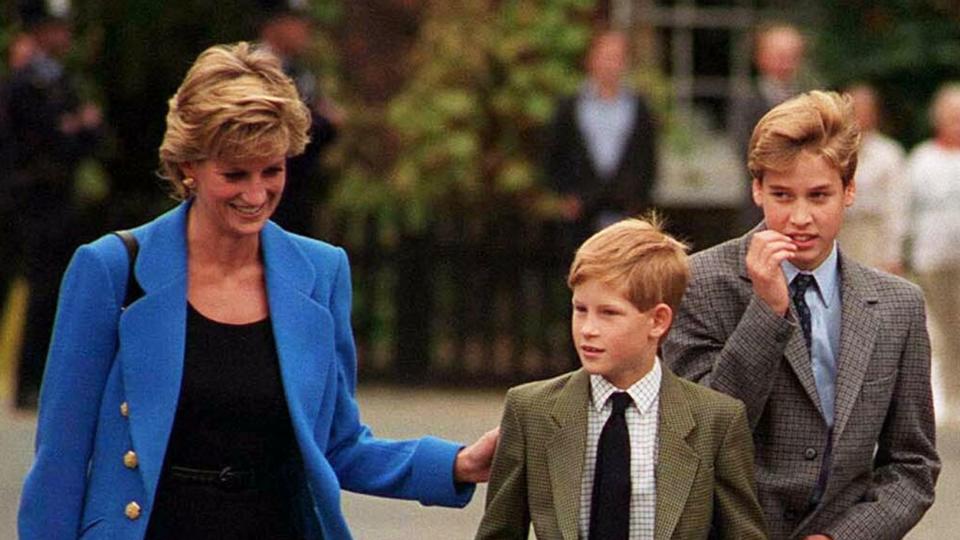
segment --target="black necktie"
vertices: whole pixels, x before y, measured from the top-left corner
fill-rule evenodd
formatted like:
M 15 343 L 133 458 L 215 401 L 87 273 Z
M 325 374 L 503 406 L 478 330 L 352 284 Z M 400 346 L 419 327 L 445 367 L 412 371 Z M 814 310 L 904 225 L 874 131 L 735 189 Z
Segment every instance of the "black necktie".
M 633 401 L 627 392 L 616 392 L 610 398 L 614 410 L 603 427 L 599 440 L 591 504 L 589 540 L 627 540 L 629 532 L 629 525 L 631 490 L 630 469 L 630 442 L 625 416 L 625 409 Z
M 792 296 L 792 300 L 800 320 L 800 324 L 803 332 L 808 351 L 811 351 L 811 312 L 804 298 L 805 292 L 815 282 L 814 275 L 800 273 L 796 275 L 791 284 Z

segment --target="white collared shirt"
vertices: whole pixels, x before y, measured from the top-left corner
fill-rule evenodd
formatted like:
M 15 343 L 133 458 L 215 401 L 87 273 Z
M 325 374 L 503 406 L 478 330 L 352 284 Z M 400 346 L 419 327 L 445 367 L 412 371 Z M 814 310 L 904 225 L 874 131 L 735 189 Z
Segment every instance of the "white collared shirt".
M 662 372 L 659 359 L 655 359 L 653 367 L 649 373 L 626 390 L 633 400 L 633 404 L 627 407 L 625 414 L 630 440 L 631 495 L 629 536 L 631 540 L 652 539 L 654 533 L 656 500 L 655 467 L 657 459 L 657 448 L 659 393 L 662 377 Z M 579 521 L 580 537 L 586 539 L 589 535 L 591 502 L 599 438 L 604 425 L 612 412 L 612 404 L 608 397 L 620 390 L 600 375 L 591 375 L 591 403 L 588 409 L 588 427 L 581 486 Z

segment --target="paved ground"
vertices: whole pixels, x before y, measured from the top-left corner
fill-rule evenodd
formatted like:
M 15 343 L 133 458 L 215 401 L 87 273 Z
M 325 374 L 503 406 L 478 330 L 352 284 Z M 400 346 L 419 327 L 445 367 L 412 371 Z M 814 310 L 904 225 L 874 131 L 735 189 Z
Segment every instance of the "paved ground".
M 416 390 L 377 386 L 361 386 L 358 396 L 364 419 L 381 437 L 404 438 L 428 433 L 466 442 L 471 441 L 499 422 L 502 391 L 460 391 Z M 482 486 L 466 510 L 426 508 L 414 503 L 346 494 L 344 502 L 345 511 L 356 538 L 381 540 L 440 539 L 471 539 L 482 513 L 484 490 Z M 14 539 L 16 507 L 22 478 L 29 464 L 34 428 L 34 417 L 12 416 L 6 409 L 0 415 L 0 540 Z M 960 513 L 956 509 L 960 486 L 960 430 L 940 432 L 939 444 L 944 460 L 944 470 L 939 483 L 937 502 L 908 539 L 913 540 L 939 540 L 960 537 Z

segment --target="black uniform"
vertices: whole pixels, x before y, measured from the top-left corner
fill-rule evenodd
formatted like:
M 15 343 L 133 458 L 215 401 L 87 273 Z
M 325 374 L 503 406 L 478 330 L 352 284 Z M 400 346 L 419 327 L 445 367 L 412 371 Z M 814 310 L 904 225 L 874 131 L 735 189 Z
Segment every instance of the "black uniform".
M 27 65 L 12 74 L 7 93 L 7 119 L 15 151 L 8 189 L 15 204 L 15 221 L 22 258 L 21 268 L 29 286 L 29 302 L 18 375 L 17 406 L 34 406 L 42 374 L 55 313 L 59 283 L 76 243 L 77 213 L 73 205 L 74 176 L 81 159 L 91 154 L 100 137 L 100 130 L 81 128 L 70 130 L 64 126 L 64 120 L 78 111 L 80 104 L 74 86 L 59 62 L 44 54 L 36 54 Z
M 12 262 L 18 259 L 16 255 L 19 244 L 19 235 L 16 231 L 15 220 L 15 206 L 11 190 L 13 171 L 13 162 L 15 154 L 14 142 L 7 115 L 7 96 L 9 87 L 6 81 L 1 81 L 0 86 L 0 261 L 4 261 L 0 266 L 0 317 L 4 313 L 10 285 L 16 273 L 16 267 Z

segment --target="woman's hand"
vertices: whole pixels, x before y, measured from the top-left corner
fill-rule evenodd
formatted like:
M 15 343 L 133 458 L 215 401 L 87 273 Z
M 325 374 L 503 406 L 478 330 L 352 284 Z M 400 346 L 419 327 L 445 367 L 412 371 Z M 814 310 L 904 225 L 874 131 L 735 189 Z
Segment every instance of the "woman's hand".
M 478 483 L 485 482 L 489 479 L 491 465 L 499 436 L 499 427 L 487 432 L 471 445 L 460 450 L 457 455 L 454 467 L 454 477 L 456 482 Z

